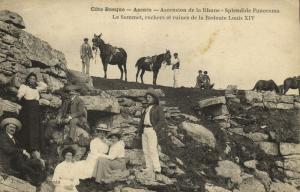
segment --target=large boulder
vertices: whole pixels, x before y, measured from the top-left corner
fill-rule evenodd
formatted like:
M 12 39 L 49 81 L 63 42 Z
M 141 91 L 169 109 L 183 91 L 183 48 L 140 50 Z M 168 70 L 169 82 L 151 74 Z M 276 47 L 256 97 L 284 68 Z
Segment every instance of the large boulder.
M 287 183 L 277 182 L 273 182 L 270 187 L 270 192 L 298 192 L 298 190 L 296 188 L 291 185 Z
M 2 21 L 6 23 L 14 25 L 16 27 L 21 28 L 19 29 L 24 29 L 25 27 L 25 25 L 22 17 L 18 14 L 17 13 L 6 10 L 1 10 L 0 13 L 0 21 Z
M 287 170 L 292 170 L 292 171 L 300 173 L 300 155 L 292 155 L 290 156 L 286 156 L 284 160 L 284 169 Z
M 300 156 L 300 144 L 288 143 L 280 143 L 280 153 L 283 155 L 290 155 L 299 154 Z
M 7 174 L 0 173 L 0 191 L 3 192 L 36 192 L 36 187 L 33 186 L 26 181 L 19 179 L 13 176 L 5 175 Z
M 147 92 L 147 90 L 145 89 L 129 89 L 127 90 L 111 90 L 105 91 L 109 94 L 114 97 L 124 97 L 133 98 L 144 97 Z M 165 96 L 165 95 L 161 89 L 155 89 L 156 93 L 161 97 Z
M 203 126 L 198 124 L 190 123 L 185 121 L 181 123 L 180 127 L 186 131 L 188 133 L 186 134 L 192 137 L 192 138 L 200 143 L 205 144 L 213 148 L 214 148 L 216 144 L 216 140 L 212 132 Z
M 263 100 L 262 94 L 258 92 L 252 91 L 245 91 L 245 96 L 246 102 L 251 104 L 254 103 L 261 103 Z
M 234 183 L 238 184 L 242 182 L 241 174 L 241 170 L 239 166 L 233 162 L 228 160 L 218 161 L 218 167 L 215 168 L 217 175 L 226 178 L 230 178 L 230 180 Z
M 1 111 L 4 112 L 8 112 L 17 114 L 22 107 L 18 104 L 10 101 L 9 100 L 5 100 L 1 98 L 0 99 L 0 113 Z
M 249 178 L 243 180 L 243 181 L 239 186 L 239 192 L 265 192 L 265 188 L 263 184 L 258 180 L 253 177 L 249 177 Z
M 100 96 L 80 96 L 80 97 L 83 101 L 88 111 L 100 111 L 112 113 L 116 113 L 114 114 L 120 113 L 120 107 L 118 102 L 117 99 L 111 98 L 104 98 Z
M 30 59 L 35 66 L 44 67 L 58 67 L 62 69 L 66 69 L 66 61 L 65 57 L 63 53 L 57 50 L 52 48 L 47 42 L 43 41 L 27 32 L 23 31 L 22 31 L 20 35 L 20 42 L 22 42 L 23 46 L 23 50 L 22 50 L 27 57 L 29 59 Z
M 224 96 L 219 96 L 221 97 L 216 97 L 203 100 L 199 101 L 199 107 L 202 108 L 203 108 L 216 105 L 222 104 L 226 104 L 226 100 Z
M 93 82 L 92 78 L 88 75 L 85 74 L 78 71 L 72 70 L 68 70 L 68 78 L 71 83 L 74 84 L 78 85 L 88 90 L 90 90 L 94 89 Z
M 277 156 L 279 153 L 278 148 L 278 144 L 271 142 L 258 142 L 258 144 L 261 150 L 263 150 L 266 154 L 274 156 Z

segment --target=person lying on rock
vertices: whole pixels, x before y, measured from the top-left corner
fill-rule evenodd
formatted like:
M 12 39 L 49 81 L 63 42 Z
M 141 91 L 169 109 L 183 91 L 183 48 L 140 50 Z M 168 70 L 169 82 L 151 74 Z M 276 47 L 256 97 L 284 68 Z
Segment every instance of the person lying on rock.
M 64 128 L 66 128 L 67 133 L 65 134 L 65 138 L 67 139 L 71 139 L 71 141 L 75 142 L 79 140 L 79 136 L 82 135 L 86 136 L 88 135 L 87 131 L 89 131 L 89 127 L 87 123 L 87 112 L 83 102 L 79 97 L 78 89 L 79 90 L 80 90 L 80 86 L 71 85 L 69 85 L 65 87 L 65 91 L 69 94 L 69 97 L 65 100 L 63 102 L 62 106 L 59 111 L 56 119 L 54 120 L 50 120 L 48 123 L 48 128 L 51 129 L 58 126 L 64 126 Z
M 154 172 L 156 176 L 160 176 L 161 171 L 161 167 L 159 159 L 158 144 L 157 131 L 159 131 L 166 126 L 166 122 L 163 110 L 159 104 L 159 94 L 152 88 L 147 91 L 145 95 L 148 104 L 145 110 L 143 111 L 140 122 L 139 127 L 140 134 L 142 134 L 142 146 L 146 163 L 146 169 L 143 170 L 147 172 Z
M 106 138 L 107 135 L 110 131 L 107 125 L 102 123 L 97 123 L 94 133 L 94 137 L 91 141 L 90 144 L 90 151 L 87 156 L 86 160 L 84 160 L 76 162 L 76 170 L 80 170 L 78 174 L 79 178 L 82 179 L 91 178 L 98 159 L 101 155 L 106 154 L 108 153 L 109 147 L 109 142 Z
M 62 156 L 64 159 L 64 161 L 57 165 L 54 171 L 53 178 L 52 176 L 52 181 L 55 186 L 55 191 L 53 192 L 77 192 L 76 185 L 80 184 L 79 183 L 79 180 L 77 174 L 73 174 L 75 173 L 74 171 L 75 163 L 73 159 L 76 153 L 76 150 L 72 147 L 67 147 L 62 150 Z
M 112 143 L 109 150 L 108 155 L 104 154 L 98 155 L 100 156 L 97 161 L 95 168 L 93 172 L 93 178 L 94 176 L 96 182 L 100 183 L 103 182 L 107 183 L 122 179 L 123 179 L 129 175 L 129 171 L 126 168 L 125 149 L 125 145 L 124 141 L 121 140 L 121 134 L 115 133 L 111 133 L 108 137 Z
M 0 138 L 0 171 L 20 178 L 28 181 L 32 184 L 36 186 L 40 185 L 46 177 L 45 168 L 41 162 L 43 161 L 40 157 L 38 152 L 34 152 L 31 154 L 35 155 L 31 160 L 31 155 L 24 149 L 20 148 L 20 146 L 18 142 L 14 136 L 16 132 L 21 130 L 22 126 L 21 122 L 15 118 L 6 118 L 2 120 L 0 125 L 1 129 Z

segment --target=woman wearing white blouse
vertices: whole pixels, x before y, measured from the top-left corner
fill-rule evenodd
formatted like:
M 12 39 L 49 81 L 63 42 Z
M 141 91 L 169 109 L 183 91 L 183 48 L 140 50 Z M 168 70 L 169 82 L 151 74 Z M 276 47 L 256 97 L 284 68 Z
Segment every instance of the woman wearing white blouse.
M 106 124 L 100 123 L 96 126 L 94 134 L 94 138 L 90 143 L 90 151 L 87 156 L 86 160 L 79 161 L 74 164 L 76 164 L 76 168 L 78 171 L 78 177 L 81 179 L 91 178 L 98 159 L 101 155 L 106 154 L 107 154 L 109 149 L 108 142 L 105 137 L 110 130 L 108 128 Z
M 65 160 L 56 166 L 52 179 L 52 181 L 55 186 L 55 191 L 53 192 L 77 192 L 76 185 L 80 184 L 79 183 L 79 180 L 74 168 L 75 162 L 74 164 L 73 158 L 76 152 L 73 148 L 69 147 L 67 147 L 62 151 L 62 155 Z
M 40 123 L 40 108 L 39 104 L 40 94 L 41 91 L 46 89 L 47 85 L 42 82 L 37 82 L 37 75 L 34 73 L 30 73 L 26 78 L 25 83 L 20 86 L 17 96 L 20 101 L 22 106 L 22 110 L 20 112 L 20 119 L 23 125 L 23 129 L 19 133 L 18 137 L 22 146 L 26 149 L 31 152 L 36 151 L 40 151 L 42 147 L 44 139 L 44 132 Z
M 111 134 L 109 136 L 113 144 L 110 147 L 110 149 L 108 155 L 104 154 L 100 155 L 100 156 L 96 165 L 93 173 L 93 177 L 95 177 L 95 181 L 100 183 L 101 182 L 108 182 L 120 179 L 125 177 L 129 175 L 129 173 L 127 169 L 126 170 L 125 149 L 125 144 L 121 139 L 120 141 L 121 135 L 119 134 Z

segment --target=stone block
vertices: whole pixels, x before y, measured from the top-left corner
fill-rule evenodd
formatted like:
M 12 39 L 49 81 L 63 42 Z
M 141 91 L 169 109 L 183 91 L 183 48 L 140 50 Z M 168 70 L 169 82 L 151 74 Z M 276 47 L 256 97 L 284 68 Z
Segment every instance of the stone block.
M 18 14 L 14 12 L 12 12 L 8 10 L 1 10 L 0 13 L 0 21 L 2 21 L 6 23 L 11 24 L 18 28 L 23 29 L 25 28 L 25 24 L 23 18 Z
M 279 153 L 278 148 L 278 144 L 270 142 L 258 142 L 258 144 L 261 150 L 263 150 L 266 154 L 274 156 L 277 156 Z
M 222 104 L 226 104 L 226 100 L 224 96 L 219 96 L 221 97 L 216 97 L 203 100 L 199 101 L 199 107 L 202 108 L 203 108 L 215 105 Z
M 118 102 L 117 99 L 111 98 L 103 98 L 100 96 L 80 96 L 80 97 L 83 101 L 88 111 L 100 111 L 114 113 L 120 113 L 120 107 Z
M 190 123 L 186 122 L 182 122 L 180 126 L 182 129 L 186 130 L 187 134 L 197 141 L 203 144 L 205 144 L 213 148 L 214 148 L 216 144 L 216 140 L 212 132 L 203 126 L 198 124 Z

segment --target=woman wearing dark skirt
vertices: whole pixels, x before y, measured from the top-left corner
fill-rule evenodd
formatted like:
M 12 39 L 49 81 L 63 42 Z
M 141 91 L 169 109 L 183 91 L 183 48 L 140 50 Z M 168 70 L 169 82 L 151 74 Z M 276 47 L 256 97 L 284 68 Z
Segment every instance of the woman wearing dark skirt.
M 19 134 L 19 139 L 22 146 L 26 149 L 31 152 L 35 151 L 39 151 L 41 150 L 44 138 L 44 133 L 43 128 L 40 123 L 40 108 L 39 104 L 40 94 L 41 91 L 46 89 L 47 85 L 42 82 L 37 82 L 37 75 L 34 73 L 30 73 L 26 78 L 25 83 L 20 86 L 17 96 L 21 103 L 22 107 L 20 114 L 20 119 L 23 125 L 23 129 Z

